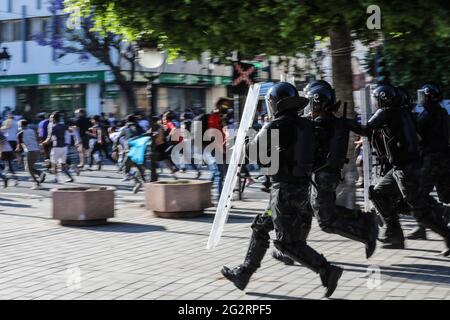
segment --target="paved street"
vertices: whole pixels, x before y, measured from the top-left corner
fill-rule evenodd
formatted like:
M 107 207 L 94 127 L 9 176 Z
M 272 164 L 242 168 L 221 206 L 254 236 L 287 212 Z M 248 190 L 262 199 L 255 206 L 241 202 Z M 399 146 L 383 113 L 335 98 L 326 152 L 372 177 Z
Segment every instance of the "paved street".
M 205 247 L 213 219 L 214 208 L 208 209 L 205 215 L 198 218 L 173 220 L 156 218 L 143 207 L 143 193 L 131 194 L 132 182 L 121 182 L 121 176 L 108 165 L 105 172 L 83 172 L 74 185 L 111 185 L 117 187 L 116 216 L 108 225 L 93 227 L 63 227 L 51 218 L 51 201 L 49 189 L 57 185 L 45 184 L 46 190 L 30 190 L 31 182 L 21 181 L 19 186 L 0 190 L 0 299 L 247 299 L 320 299 L 324 294 L 318 275 L 299 265 L 285 266 L 267 254 L 262 267 L 253 277 L 245 292 L 239 291 L 220 275 L 221 265 L 235 266 L 241 262 L 245 254 L 250 233 L 249 227 L 254 215 L 266 206 L 267 194 L 259 192 L 259 184 L 252 185 L 246 192 L 242 201 L 236 201 L 219 247 L 209 252 Z M 308 242 L 330 260 L 344 267 L 345 271 L 333 299 L 450 299 L 450 258 L 437 256 L 444 248 L 444 242 L 429 232 L 429 241 L 408 241 L 406 250 L 378 250 L 370 260 L 366 260 L 363 245 L 320 231 L 315 221 Z M 403 219 L 404 230 L 410 230 L 414 225 L 414 221 Z M 380 279 L 377 278 L 377 270 L 381 271 Z M 370 265 L 375 272 L 368 271 Z

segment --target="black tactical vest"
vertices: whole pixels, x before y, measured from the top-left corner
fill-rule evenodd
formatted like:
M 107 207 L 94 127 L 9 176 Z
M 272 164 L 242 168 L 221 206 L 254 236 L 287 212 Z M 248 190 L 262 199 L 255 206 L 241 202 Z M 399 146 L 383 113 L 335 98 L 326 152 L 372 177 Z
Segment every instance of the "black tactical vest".
M 409 112 L 403 109 L 396 109 L 392 108 L 390 109 L 386 109 L 386 124 L 382 130 L 384 143 L 385 145 L 389 162 L 395 166 L 407 164 L 419 160 L 418 138 L 414 122 Z
M 314 170 L 319 170 L 323 168 L 329 168 L 337 170 L 340 170 L 346 162 L 349 137 L 349 129 L 344 118 L 338 118 L 332 115 L 323 117 L 319 117 L 314 120 L 316 141 L 314 165 Z
M 279 167 L 278 172 L 271 177 L 274 182 L 282 182 L 297 183 L 304 179 L 308 179 L 311 175 L 314 157 L 314 127 L 312 121 L 304 117 L 300 117 L 292 113 L 288 113 L 274 120 L 270 125 L 268 131 L 276 129 L 279 130 L 279 145 L 278 149 L 279 155 Z

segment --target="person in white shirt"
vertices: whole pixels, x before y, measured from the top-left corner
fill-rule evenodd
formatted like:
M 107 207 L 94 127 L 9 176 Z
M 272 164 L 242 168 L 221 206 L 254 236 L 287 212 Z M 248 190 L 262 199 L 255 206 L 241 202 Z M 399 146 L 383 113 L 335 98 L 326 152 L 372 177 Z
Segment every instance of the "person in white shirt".
M 17 146 L 17 134 L 19 130 L 18 123 L 15 118 L 13 114 L 9 114 L 7 119 L 2 124 L 1 130 L 3 131 L 5 136 L 10 144 L 12 149 L 15 150 Z
M 31 188 L 36 190 L 44 182 L 46 174 L 35 168 L 35 163 L 39 160 L 40 154 L 40 149 L 35 130 L 29 128 L 27 120 L 20 120 L 19 123 L 20 130 L 17 136 L 18 146 L 17 144 L 16 152 L 25 152 L 26 166 L 27 170 L 34 181 L 36 185 Z
M 4 133 L 3 129 L 2 131 L 2 135 L 6 141 L 3 143 L 1 155 L 1 159 L 2 161 L 3 159 L 5 170 L 7 166 L 7 172 L 11 174 L 13 179 L 15 180 L 15 184 L 17 187 L 18 183 L 18 178 L 16 177 L 12 162 L 15 158 L 14 150 L 13 149 L 10 142 Z

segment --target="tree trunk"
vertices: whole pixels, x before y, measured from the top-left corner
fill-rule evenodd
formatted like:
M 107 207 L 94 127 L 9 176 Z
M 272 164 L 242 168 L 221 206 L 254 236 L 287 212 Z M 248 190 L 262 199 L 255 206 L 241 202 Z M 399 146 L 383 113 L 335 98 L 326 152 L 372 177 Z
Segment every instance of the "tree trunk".
M 117 85 L 118 85 L 122 94 L 124 95 L 126 104 L 126 113 L 128 114 L 133 113 L 136 109 L 137 105 L 135 92 L 134 89 L 134 84 L 132 81 L 128 81 L 124 75 L 123 75 L 118 67 L 112 67 L 110 64 L 110 67 L 115 77 Z
M 116 81 L 119 86 L 121 91 L 124 95 L 127 106 L 126 105 L 127 114 L 133 113 L 136 109 L 136 97 L 134 89 L 134 86 L 127 81 L 123 82 Z
M 344 22 L 334 26 L 329 32 L 332 55 L 332 73 L 333 85 L 335 89 L 337 98 L 342 104 L 347 103 L 347 112 L 346 116 L 349 118 L 355 118 L 352 84 L 353 79 L 352 75 L 351 58 L 352 46 L 350 30 Z M 337 203 L 353 210 L 356 206 L 356 193 L 355 182 L 357 178 L 357 174 L 355 165 L 354 142 L 355 136 L 351 132 L 347 155 L 349 162 L 344 167 L 343 171 L 344 177 L 344 182 L 339 185 L 337 192 Z M 342 114 L 343 108 L 342 106 L 338 114 Z

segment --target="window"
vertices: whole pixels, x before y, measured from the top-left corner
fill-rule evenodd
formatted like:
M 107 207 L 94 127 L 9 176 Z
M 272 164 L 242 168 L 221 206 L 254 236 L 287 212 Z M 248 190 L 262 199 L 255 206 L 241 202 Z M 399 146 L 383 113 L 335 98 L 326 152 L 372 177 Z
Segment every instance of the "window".
M 60 111 L 65 119 L 69 119 L 73 116 L 73 112 L 78 108 L 86 108 L 86 85 L 82 84 L 83 85 L 72 85 L 46 86 L 18 87 L 16 97 L 16 110 L 21 113 L 25 114 L 30 119 L 35 119 L 36 114 L 40 112 L 45 112 L 50 113 L 54 111 Z
M 0 41 L 3 42 L 21 41 L 21 20 L 7 20 L 2 22 L 1 21 L 0 27 L 1 25 L 1 29 L 0 33 L 1 37 Z
M 185 112 L 187 108 L 195 112 L 193 113 L 199 114 L 205 112 L 206 93 L 205 89 L 189 88 L 173 88 L 169 87 L 168 90 L 168 104 L 170 109 L 178 113 Z
M 39 11 L 42 7 L 42 1 L 41 0 L 37 0 L 37 8 Z
M 41 17 L 37 18 L 31 18 L 27 19 L 28 30 L 27 37 L 28 40 L 33 40 L 37 36 L 42 37 L 46 39 L 50 37 L 50 33 L 51 19 L 50 17 Z

